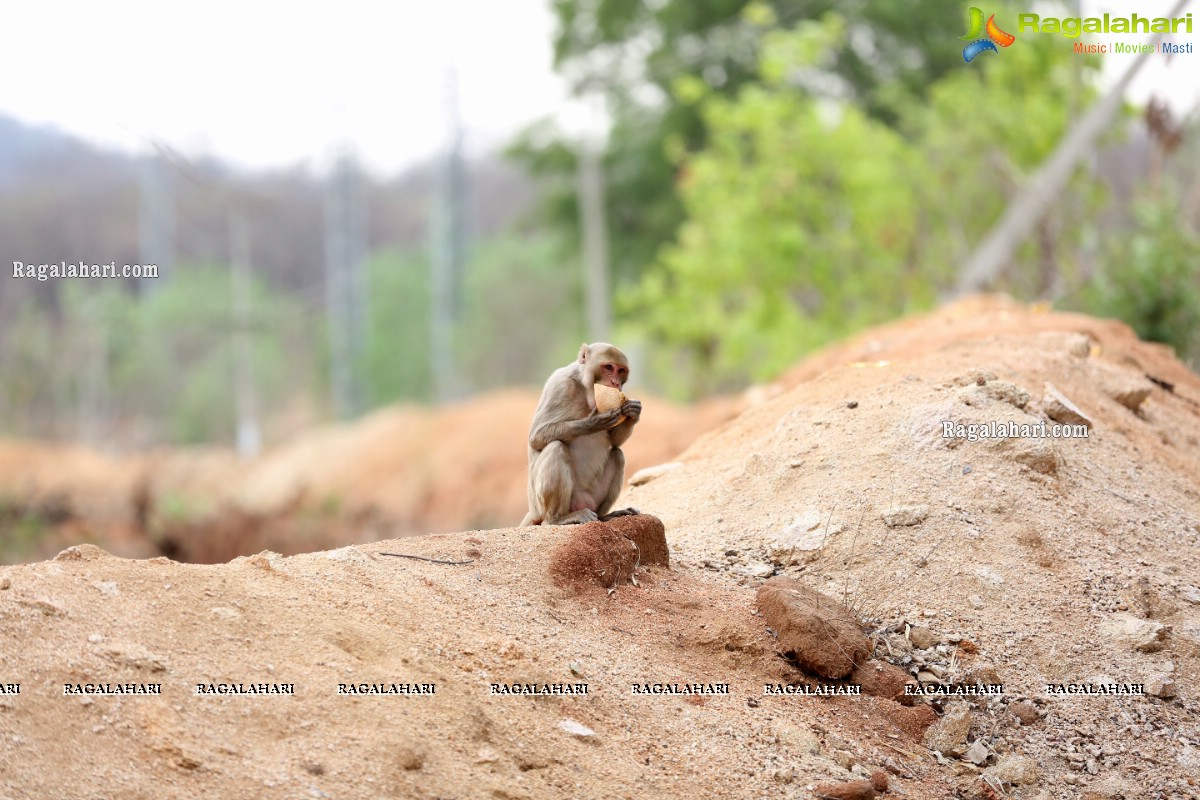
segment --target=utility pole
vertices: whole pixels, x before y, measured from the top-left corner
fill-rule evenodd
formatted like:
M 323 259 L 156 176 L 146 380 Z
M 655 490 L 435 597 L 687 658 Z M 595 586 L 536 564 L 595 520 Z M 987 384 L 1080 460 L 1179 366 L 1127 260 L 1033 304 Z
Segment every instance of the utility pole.
M 466 181 L 462 150 L 462 129 L 458 106 L 458 83 L 456 71 L 452 68 L 447 72 L 446 103 L 448 126 L 447 142 L 438 170 L 435 203 L 431 217 L 431 370 L 433 378 L 435 399 L 440 403 L 455 399 L 462 391 L 455 353 L 455 338 L 462 310 L 462 279 L 467 241 L 466 204 Z
M 77 418 L 77 435 L 82 442 L 94 446 L 101 442 L 101 423 L 107 415 L 108 399 L 108 333 L 104 310 L 108 294 L 102 291 L 91 292 L 81 300 L 82 319 L 73 322 L 88 333 L 83 337 L 82 360 L 77 372 L 81 380 L 78 393 Z
M 361 412 L 364 406 L 361 366 L 366 333 L 366 280 L 364 275 L 367 244 L 366 213 L 361 176 L 347 150 L 340 154 L 327 184 L 325 203 L 326 249 L 326 292 L 329 333 L 331 379 L 334 409 L 338 417 L 348 419 Z
M 143 296 L 154 288 L 156 281 L 165 280 L 174 263 L 176 223 L 174 201 L 168 174 L 161 155 L 156 154 L 142 158 L 139 173 L 139 198 L 138 221 L 139 259 L 140 264 L 154 264 L 158 266 L 159 278 L 141 278 L 138 287 L 139 293 Z
M 589 341 L 608 341 L 611 320 L 605 195 L 602 155 L 604 148 L 602 98 L 598 93 L 592 93 L 585 100 L 590 113 L 588 128 L 581 135 L 578 156 L 578 198 L 582 237 L 587 337 Z
M 232 211 L 229 218 L 232 307 L 234 312 L 233 346 L 234 368 L 234 389 L 237 421 L 236 434 L 237 451 L 243 459 L 253 458 L 260 452 L 262 440 L 261 430 L 257 416 L 257 396 L 254 377 L 251 296 L 249 238 L 245 219 L 236 211 Z

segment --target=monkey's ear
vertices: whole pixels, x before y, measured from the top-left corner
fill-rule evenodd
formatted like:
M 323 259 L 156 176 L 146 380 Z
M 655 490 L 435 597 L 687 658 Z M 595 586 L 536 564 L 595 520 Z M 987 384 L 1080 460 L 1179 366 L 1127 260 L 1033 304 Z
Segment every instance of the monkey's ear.
M 578 356 L 578 360 L 580 364 L 586 364 L 589 347 L 585 341 L 581 346 Z

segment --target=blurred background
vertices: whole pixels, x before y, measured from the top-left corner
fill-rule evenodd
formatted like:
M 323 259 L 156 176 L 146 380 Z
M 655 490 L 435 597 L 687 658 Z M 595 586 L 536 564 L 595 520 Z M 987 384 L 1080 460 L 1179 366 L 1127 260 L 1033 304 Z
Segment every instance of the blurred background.
M 1145 42 L 1146 35 L 1072 37 L 1017 31 L 1019 12 L 1063 17 L 1133 14 L 1134 3 L 994 3 L 983 10 L 1017 41 L 964 63 L 969 5 L 928 2 L 753 0 L 455 0 L 443 3 L 349 3 L 322 10 L 280 3 L 22 5 L 6 11 L 0 104 L 0 561 L 30 560 L 80 540 L 100 541 L 121 553 L 216 561 L 269 546 L 286 552 L 411 532 L 516 524 L 524 502 L 524 435 L 541 382 L 585 341 L 614 340 L 634 358 L 636 392 L 663 398 L 655 441 L 632 458 L 643 465 L 667 460 L 699 432 L 734 413 L 747 386 L 770 381 L 808 352 L 872 325 L 981 290 L 1126 321 L 1141 337 L 1169 344 L 1194 369 L 1200 362 L 1200 62 L 1192 32 L 1168 35 L 1181 55 L 1077 54 L 1075 42 Z M 11 262 L 158 264 L 157 279 L 15 279 Z M 1143 17 L 1187 15 L 1194 4 L 1154 2 L 1136 6 Z

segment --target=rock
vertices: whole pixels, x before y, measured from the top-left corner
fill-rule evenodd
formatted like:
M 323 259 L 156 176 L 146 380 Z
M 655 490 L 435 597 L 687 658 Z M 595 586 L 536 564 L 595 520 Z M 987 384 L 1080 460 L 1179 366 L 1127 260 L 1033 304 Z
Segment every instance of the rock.
M 148 651 L 141 645 L 131 643 L 127 644 L 114 644 L 100 650 L 100 655 L 115 663 L 126 665 L 141 669 L 147 669 L 151 671 L 164 671 L 168 668 L 162 658 Z
M 1143 681 L 1146 694 L 1163 699 L 1170 699 L 1177 696 L 1177 688 L 1172 671 L 1153 673 Z
M 831 516 L 810 508 L 795 518 L 793 522 L 781 530 L 767 541 L 768 552 L 773 562 L 783 566 L 789 566 L 801 562 L 804 553 L 820 549 L 832 535 L 842 532 L 842 523 L 832 520 Z
M 1035 706 L 1031 703 L 1027 701 L 1019 701 L 1012 703 L 1009 707 L 1009 711 L 1025 726 L 1031 725 L 1037 722 L 1040 718 Z
M 1179 588 L 1178 592 L 1181 599 L 1191 604 L 1200 604 L 1200 588 L 1192 585 L 1187 585 Z M 6 578 L 0 578 L 0 589 L 6 588 L 5 583 Z
M 1031 758 L 1016 754 L 1009 753 L 1000 757 L 996 765 L 984 772 L 1004 784 L 1021 785 L 1032 785 L 1041 780 L 1041 773 L 1037 763 Z
M 984 608 L 985 604 L 982 598 L 978 595 L 973 594 L 968 597 L 968 601 L 972 608 L 978 610 Z
M 894 725 L 908 735 L 914 742 L 921 742 L 925 733 L 938 718 L 932 707 L 927 704 L 921 703 L 910 706 L 888 703 L 881 710 Z
M 1069 336 L 1067 340 L 1067 349 L 1069 354 L 1078 358 L 1085 359 L 1089 357 L 1091 349 L 1091 339 L 1085 334 L 1075 334 Z
M 994 380 L 987 383 L 978 390 L 984 394 L 996 400 L 1008 403 L 1020 409 L 1024 409 L 1031 399 L 1030 394 L 1025 390 L 1007 381 Z
M 569 534 L 549 555 L 549 572 L 557 585 L 581 590 L 589 585 L 611 588 L 618 582 L 627 583 L 633 575 L 635 566 L 669 566 L 669 551 L 662 522 L 651 515 L 640 514 L 615 518 L 607 522 L 594 522 L 571 527 Z
M 961 682 L 968 685 L 996 685 L 1004 683 L 992 663 L 985 661 L 980 661 L 965 670 L 962 675 Z
M 884 522 L 888 527 L 912 526 L 920 523 L 928 517 L 929 511 L 925 505 L 898 505 L 885 510 L 881 515 Z
M 325 552 L 325 557 L 335 561 L 344 562 L 352 560 L 356 553 L 354 546 L 345 546 Z
M 815 755 L 820 753 L 822 747 L 820 739 L 815 733 L 806 727 L 798 727 L 782 724 L 773 727 L 772 731 L 780 744 L 798 753 Z
M 997 380 L 997 376 L 990 371 L 982 369 L 971 369 L 964 374 L 957 377 L 952 381 L 956 386 L 965 386 L 972 385 L 985 386 L 988 382 Z
M 856 780 L 847 782 L 818 784 L 813 790 L 813 797 L 819 800 L 873 800 L 876 796 L 876 792 L 870 780 Z
M 910 629 L 909 634 L 909 639 L 915 649 L 925 649 L 933 647 L 938 644 L 938 637 L 928 628 L 924 626 L 915 626 Z
M 998 450 L 1007 454 L 1013 461 L 1024 465 L 1037 472 L 1047 475 L 1056 475 L 1060 464 L 1060 456 L 1052 438 L 1007 438 L 998 440 L 996 445 Z
M 11 579 L 6 575 L 4 576 L 0 576 L 0 590 L 8 590 L 11 586 Z
M 681 462 L 670 462 L 649 467 L 644 468 L 636 472 L 629 480 L 630 486 L 640 486 L 650 482 L 683 466 Z
M 573 736 L 584 739 L 589 739 L 593 738 L 597 735 L 594 730 L 570 718 L 562 718 L 558 724 L 558 728 Z
M 972 573 L 996 586 L 1003 585 L 1005 581 L 1004 575 L 990 566 L 982 565 L 972 570 Z
M 1128 371 L 1100 361 L 1090 363 L 1090 367 L 1094 380 L 1103 393 L 1135 413 L 1153 390 L 1153 385 L 1141 374 Z
M 119 594 L 118 585 L 116 582 L 110 581 L 97 581 L 92 583 L 92 586 L 106 596 L 115 596 Z
M 69 547 L 58 553 L 54 558 L 55 561 L 72 561 L 76 560 L 89 561 L 93 561 L 98 559 L 111 557 L 111 554 L 97 546 L 92 544 L 82 544 Z
M 857 762 L 852 753 L 846 750 L 833 750 L 832 757 L 834 762 L 847 771 L 851 771 Z
M 786 784 L 792 783 L 795 779 L 795 771 L 789 768 L 779 768 L 774 771 L 773 778 L 777 783 Z
M 752 578 L 767 578 L 773 575 L 775 571 L 775 567 L 773 565 L 760 562 L 755 562 L 735 570 Z
M 66 610 L 59 606 L 47 600 L 39 599 L 16 599 L 18 604 L 30 609 L 38 611 L 49 617 L 63 617 L 67 615 Z
M 889 786 L 889 782 L 887 774 L 884 770 L 876 769 L 871 771 L 870 776 L 870 780 L 873 787 L 876 791 L 882 793 L 887 791 Z
M 865 662 L 871 651 L 870 643 L 855 616 L 841 603 L 793 579 L 777 577 L 768 580 L 757 590 L 757 603 L 764 621 L 777 632 L 777 648 L 786 656 L 794 660 L 801 668 L 827 678 L 842 678 L 851 672 L 856 664 Z
M 913 697 L 904 695 L 904 686 L 915 683 L 909 674 L 902 669 L 887 662 L 877 659 L 872 659 L 855 668 L 850 675 L 849 682 L 861 685 L 863 694 L 909 704 L 913 703 Z
M 500 761 L 500 756 L 492 747 L 484 746 L 476 753 L 475 764 L 488 764 Z
M 1086 787 L 1082 792 L 1081 800 L 1124 800 L 1142 796 L 1139 790 L 1140 786 L 1118 776 L 1113 775 L 1098 780 Z
M 1070 400 L 1048 381 L 1045 385 L 1045 393 L 1042 400 L 1042 408 L 1050 418 L 1060 423 L 1069 424 L 1086 425 L 1088 429 L 1092 428 L 1092 421 Z
M 1125 647 L 1140 652 L 1148 653 L 1159 651 L 1165 644 L 1170 630 L 1168 626 L 1153 621 L 1142 619 L 1127 613 L 1118 613 L 1102 625 L 1102 630 L 1111 638 Z
M 967 750 L 963 757 L 966 760 L 979 766 L 981 766 L 986 763 L 990 754 L 987 748 L 981 740 L 976 740 Z
M 955 703 L 947 707 L 946 713 L 927 730 L 924 736 L 924 742 L 927 747 L 946 756 L 958 757 L 967 750 L 967 737 L 971 722 L 968 706 L 964 703 Z

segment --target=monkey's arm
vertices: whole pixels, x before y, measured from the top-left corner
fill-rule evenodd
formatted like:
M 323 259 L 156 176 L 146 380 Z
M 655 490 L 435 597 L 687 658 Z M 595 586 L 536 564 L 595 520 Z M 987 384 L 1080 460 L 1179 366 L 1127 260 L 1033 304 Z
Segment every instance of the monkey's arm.
M 553 441 L 569 442 L 577 438 L 612 428 L 621 415 L 621 408 L 590 416 L 583 419 L 551 422 L 536 426 L 530 435 L 529 444 L 533 450 L 540 451 Z
M 641 402 L 636 400 L 627 400 L 618 410 L 619 414 L 626 418 L 623 422 L 609 430 L 610 439 L 613 447 L 619 448 L 628 440 L 633 431 L 633 426 L 639 421 L 642 408 Z

